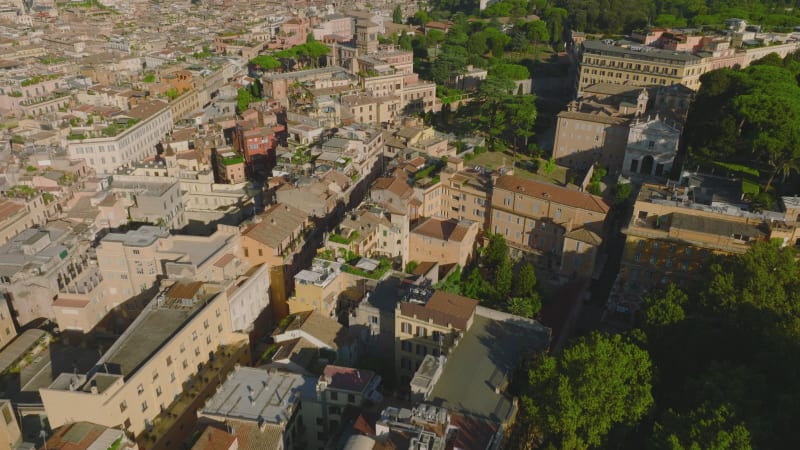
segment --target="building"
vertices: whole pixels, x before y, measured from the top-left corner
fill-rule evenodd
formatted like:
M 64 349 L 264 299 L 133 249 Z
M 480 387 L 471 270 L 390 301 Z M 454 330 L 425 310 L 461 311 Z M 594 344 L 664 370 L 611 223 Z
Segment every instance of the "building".
M 745 253 L 753 243 L 774 240 L 786 245 L 796 245 L 798 235 L 796 207 L 797 202 L 794 197 L 783 198 L 784 212 L 773 211 L 753 212 L 741 199 L 741 186 L 727 179 L 709 176 L 691 176 L 686 184 L 672 185 L 644 184 L 637 195 L 631 217 L 622 230 L 626 239 L 616 290 L 621 297 L 611 301 L 618 304 L 637 305 L 646 293 L 671 282 L 683 286 L 706 272 L 699 270 L 708 264 L 713 255 Z
M 77 422 L 65 425 L 55 430 L 50 438 L 48 438 L 44 448 L 51 450 L 83 450 L 108 449 L 112 448 L 120 450 L 139 450 L 138 445 L 127 437 L 124 431 L 120 429 L 107 427 L 87 422 Z
M 5 298 L 0 298 L 0 350 L 8 344 L 17 336 L 17 332 L 12 315 L 12 312 L 9 306 L 8 300 Z
M 378 207 L 362 209 L 346 215 L 336 230 L 328 235 L 325 244 L 326 249 L 333 251 L 334 256 L 342 256 L 347 257 L 349 251 L 355 256 L 376 257 L 383 256 L 391 258 L 400 257 L 404 267 L 409 260 L 409 220 L 405 214 Z
M 3 419 L 0 423 L 0 447 L 5 448 L 12 449 L 22 442 L 22 434 L 14 410 L 11 400 L 5 399 L 0 399 L 0 411 Z
M 361 408 L 365 402 L 379 403 L 384 399 L 378 391 L 381 381 L 381 377 L 369 370 L 331 365 L 326 365 L 317 382 L 317 404 L 306 403 L 307 410 L 303 411 L 304 418 L 309 417 L 304 422 L 309 424 L 310 431 L 309 436 L 316 438 L 316 445 L 310 444 L 308 448 L 320 448 L 332 441 L 341 433 L 347 420 L 347 409 Z M 316 413 L 315 421 L 309 420 L 312 413 Z M 315 406 L 317 411 L 309 411 Z
M 622 41 L 618 42 L 606 40 L 588 40 L 582 43 L 578 81 L 578 95 L 580 96 L 585 87 L 598 83 L 627 84 L 637 86 L 664 85 L 682 84 L 696 91 L 700 86 L 699 77 L 710 69 L 705 58 L 686 52 L 667 50 Z
M 38 318 L 55 319 L 53 302 L 60 292 L 76 291 L 94 287 L 98 281 L 87 253 L 90 245 L 88 238 L 72 233 L 70 224 L 54 223 L 42 228 L 30 228 L 22 232 L 0 247 L 0 289 L 7 297 L 18 324 L 22 326 Z
M 307 269 L 300 270 L 294 277 L 294 295 L 289 301 L 289 309 L 291 313 L 303 311 L 314 310 L 327 317 L 335 318 L 338 311 L 338 296 L 345 288 L 347 275 L 341 271 L 341 263 L 319 259 L 314 259 L 312 266 Z
M 504 236 L 510 248 L 512 256 L 527 255 L 540 260 L 540 264 L 564 275 L 591 277 L 603 240 L 606 216 L 610 208 L 602 198 L 587 193 L 508 175 L 498 177 L 494 185 L 492 199 L 491 231 Z
M 669 123 L 664 119 L 656 117 L 640 120 L 634 120 L 629 127 L 628 142 L 625 151 L 625 157 L 622 166 L 622 175 L 631 176 L 637 175 L 645 177 L 665 178 L 671 171 L 674 159 L 677 155 L 681 133 L 681 129 L 678 125 Z
M 236 152 L 224 151 L 216 151 L 216 179 L 221 183 L 236 184 L 248 181 L 245 174 L 245 161 L 243 157 Z
M 407 385 L 421 365 L 426 355 L 432 355 L 435 359 L 442 355 L 448 355 L 453 348 L 457 346 L 460 339 L 472 326 L 478 301 L 461 296 L 420 286 L 412 288 L 404 300 L 398 303 L 395 310 L 395 367 L 402 385 Z
M 28 198 L 13 198 L 0 201 L 0 244 L 6 243 L 12 238 L 23 231 L 36 225 L 41 226 L 45 224 L 48 220 L 47 209 L 41 193 Z
M 173 127 L 172 111 L 168 104 L 156 101 L 139 104 L 124 114 L 130 118 L 127 123 L 136 122 L 113 136 L 105 137 L 94 137 L 68 140 L 67 147 L 67 154 L 72 159 L 83 159 L 99 174 L 113 174 L 117 168 L 129 165 L 135 161 L 140 161 L 156 153 L 155 147 Z M 76 134 L 75 136 L 85 136 Z
M 309 215 L 300 210 L 287 204 L 278 203 L 263 212 L 253 223 L 246 225 L 241 233 L 241 249 L 243 258 L 252 265 L 267 264 L 270 268 L 270 293 L 276 318 L 280 319 L 289 313 L 287 302 L 292 290 L 293 278 L 304 264 L 307 243 L 306 234 L 310 225 Z
M 168 231 L 158 227 L 146 226 L 123 233 L 110 233 L 103 237 L 96 251 L 99 269 L 109 296 L 116 298 L 121 301 L 150 289 L 160 277 L 175 278 L 189 278 L 204 281 L 218 281 L 235 278 L 248 268 L 256 265 L 245 266 L 240 256 L 238 228 L 220 225 L 215 233 L 210 236 L 171 235 Z
M 586 169 L 596 163 L 614 172 L 622 169 L 629 132 L 629 124 L 632 119 L 646 113 L 649 97 L 647 90 L 626 85 L 617 85 L 602 83 L 586 87 L 581 100 L 569 104 L 568 109 L 558 114 L 553 157 L 561 164 L 571 168 Z
M 184 215 L 185 207 L 179 181 L 174 177 L 162 177 L 135 175 L 127 175 L 125 167 L 118 172 L 114 174 L 111 186 L 111 192 L 129 201 L 128 215 L 132 221 L 164 226 L 170 229 L 179 229 L 189 224 Z
M 244 449 L 255 448 L 266 450 L 303 449 L 310 439 L 306 431 L 311 425 L 302 415 L 307 403 L 316 400 L 316 379 L 294 373 L 245 367 L 237 367 L 228 377 L 214 396 L 212 396 L 198 412 L 199 420 L 219 424 L 232 431 L 239 441 L 239 446 Z
M 434 261 L 443 266 L 454 265 L 465 267 L 471 260 L 474 254 L 475 244 L 478 233 L 481 228 L 480 223 L 467 220 L 446 219 L 432 217 L 423 221 L 409 233 L 409 260 L 420 262 Z
M 481 228 L 487 227 L 490 215 L 490 195 L 492 183 L 490 173 L 484 169 L 479 168 L 463 169 L 463 163 L 457 157 L 448 158 L 447 167 L 440 174 L 442 189 L 441 217 L 460 221 L 465 220 L 480 224 Z
M 63 373 L 57 376 L 51 385 L 39 390 L 50 425 L 56 427 L 72 422 L 86 421 L 110 427 L 121 427 L 129 433 L 138 434 L 152 429 L 154 418 L 188 387 L 191 379 L 212 357 L 223 358 L 217 351 L 219 346 L 247 340 L 246 335 L 235 333 L 232 329 L 229 298 L 240 289 L 259 289 L 259 284 L 207 283 L 195 281 L 169 282 L 162 283 L 162 288 L 145 309 L 98 361 L 94 368 L 85 374 Z

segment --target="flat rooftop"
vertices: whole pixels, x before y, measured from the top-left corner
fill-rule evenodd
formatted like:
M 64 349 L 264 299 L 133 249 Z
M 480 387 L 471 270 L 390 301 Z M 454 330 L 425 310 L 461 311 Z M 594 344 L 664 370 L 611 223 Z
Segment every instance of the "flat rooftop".
M 103 238 L 101 242 L 118 242 L 124 245 L 129 246 L 145 247 L 153 244 L 158 238 L 165 238 L 169 236 L 169 232 L 159 227 L 151 226 L 143 226 L 135 230 L 128 231 L 125 233 L 110 233 Z
M 540 332 L 529 326 L 516 325 L 512 320 L 497 320 L 476 314 L 472 326 L 449 357 L 442 373 L 431 394 L 429 403 L 444 407 L 454 412 L 473 415 L 501 423 L 505 421 L 512 409 L 512 399 L 504 393 L 496 393 L 495 388 L 503 389 L 506 379 L 526 353 L 544 351 L 549 343 L 549 334 L 544 326 Z
M 100 360 L 97 365 L 112 374 L 119 374 L 126 377 L 136 371 L 138 367 L 167 342 L 196 312 L 204 307 L 217 293 L 199 292 L 195 301 L 184 302 L 179 299 L 159 298 L 167 293 L 162 292 L 153 299 L 144 310 Z M 190 286 L 194 283 L 178 283 L 182 285 Z
M 306 377 L 295 373 L 246 367 L 238 367 L 226 380 L 200 411 L 202 415 L 257 422 L 263 421 L 269 423 L 288 422 L 296 403 L 302 398 L 316 398 L 316 378 Z

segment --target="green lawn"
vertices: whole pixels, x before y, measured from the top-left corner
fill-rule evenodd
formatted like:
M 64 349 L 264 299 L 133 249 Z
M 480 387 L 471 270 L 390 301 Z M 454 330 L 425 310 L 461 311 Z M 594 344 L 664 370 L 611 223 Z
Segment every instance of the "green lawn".
M 518 154 L 516 160 L 515 175 L 519 177 L 552 184 L 565 185 L 567 178 L 567 169 L 558 165 L 550 174 L 545 174 L 543 169 L 547 161 L 539 158 L 538 170 L 535 172 L 530 169 L 533 164 L 529 156 Z M 465 166 L 472 166 L 479 165 L 493 170 L 498 168 L 505 164 L 506 167 L 512 167 L 514 160 L 513 152 L 485 152 L 466 162 Z

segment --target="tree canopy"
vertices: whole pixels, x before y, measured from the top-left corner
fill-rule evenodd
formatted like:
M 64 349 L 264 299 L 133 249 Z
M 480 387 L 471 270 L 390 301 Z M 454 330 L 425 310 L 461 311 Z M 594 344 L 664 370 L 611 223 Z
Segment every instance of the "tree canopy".
M 540 355 L 533 360 L 523 401 L 534 434 L 546 442 L 555 443 L 562 449 L 587 449 L 601 444 L 613 426 L 620 424 L 633 425 L 645 415 L 654 402 L 651 392 L 651 362 L 646 351 L 617 335 L 612 336 L 596 333 L 579 340 L 558 356 Z

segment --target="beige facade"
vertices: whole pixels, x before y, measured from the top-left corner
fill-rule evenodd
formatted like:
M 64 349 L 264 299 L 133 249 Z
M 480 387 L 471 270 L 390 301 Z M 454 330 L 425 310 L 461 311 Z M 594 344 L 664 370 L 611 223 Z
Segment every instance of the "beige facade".
M 2 420 L 0 420 L 0 448 L 7 449 L 12 449 L 22 441 L 22 434 L 17 420 L 14 411 L 11 401 L 6 399 L 0 399 L 0 414 L 2 414 Z
M 616 45 L 597 40 L 583 42 L 579 72 L 578 89 L 579 95 L 588 86 L 598 83 L 628 84 L 637 86 L 681 84 L 696 90 L 700 87 L 699 77 L 710 69 L 708 59 L 688 53 L 663 50 L 641 45 Z
M 442 216 L 450 219 L 461 220 L 467 220 L 478 223 L 483 227 L 488 226 L 488 220 L 490 216 L 490 204 L 491 180 L 489 174 L 479 171 L 463 169 L 463 163 L 456 163 L 457 158 L 449 158 L 448 167 L 440 173 L 442 188 Z
M 593 271 L 596 250 L 601 244 L 605 221 L 609 208 L 602 198 L 586 193 L 507 175 L 498 178 L 493 188 L 492 203 L 491 232 L 504 235 L 513 255 L 522 253 L 537 256 L 551 255 L 551 262 L 558 262 L 556 267 L 561 273 L 589 277 Z M 591 252 L 587 247 L 595 247 Z M 592 259 L 591 263 L 584 260 Z
M 692 208 L 681 199 L 685 194 L 682 187 L 677 189 L 655 184 L 646 184 L 641 188 L 628 223 L 623 229 L 626 239 L 619 276 L 619 280 L 624 280 L 628 290 L 640 293 L 670 282 L 682 284 L 697 277 L 714 254 L 744 254 L 754 242 L 778 240 L 784 245 L 795 245 L 800 234 L 797 227 L 796 208 L 792 207 L 791 197 L 784 200 L 785 212 L 783 217 L 774 216 L 768 223 L 761 215 L 742 213 L 729 214 L 710 208 L 703 208 L 698 204 Z
M 341 271 L 341 264 L 337 262 L 315 259 L 311 267 L 300 271 L 294 278 L 294 296 L 288 301 L 289 309 L 292 314 L 304 311 L 315 310 L 326 317 L 332 318 L 336 316 L 338 296 L 350 285 L 355 283 L 348 274 Z
M 8 344 L 17 336 L 17 333 L 7 299 L 0 297 L 0 350 Z
M 21 232 L 35 225 L 44 225 L 47 221 L 48 216 L 46 207 L 41 194 L 28 199 L 11 199 L 0 201 L 0 244 L 4 244 Z
M 410 232 L 409 245 L 409 260 L 420 262 L 436 262 L 442 265 L 454 264 L 464 267 L 469 263 L 474 253 L 476 237 L 481 227 L 480 223 L 466 220 L 458 221 L 454 219 L 445 219 L 434 217 L 427 219 Z
M 223 284 L 195 282 L 179 282 L 165 286 L 134 322 L 87 374 L 61 373 L 49 387 L 39 390 L 50 425 L 54 427 L 77 421 L 87 421 L 111 427 L 121 426 L 130 433 L 138 434 L 152 427 L 153 419 L 187 388 L 184 384 L 206 363 L 219 346 L 244 340 L 246 336 L 232 332 L 228 298 L 245 286 L 230 282 Z
M 461 333 L 468 331 L 473 322 L 478 301 L 442 291 L 432 291 L 422 288 L 407 300 L 398 303 L 395 313 L 395 368 L 400 377 L 400 385 L 406 385 L 419 367 L 426 355 L 430 354 L 437 358 L 441 355 L 447 356 L 458 343 Z

